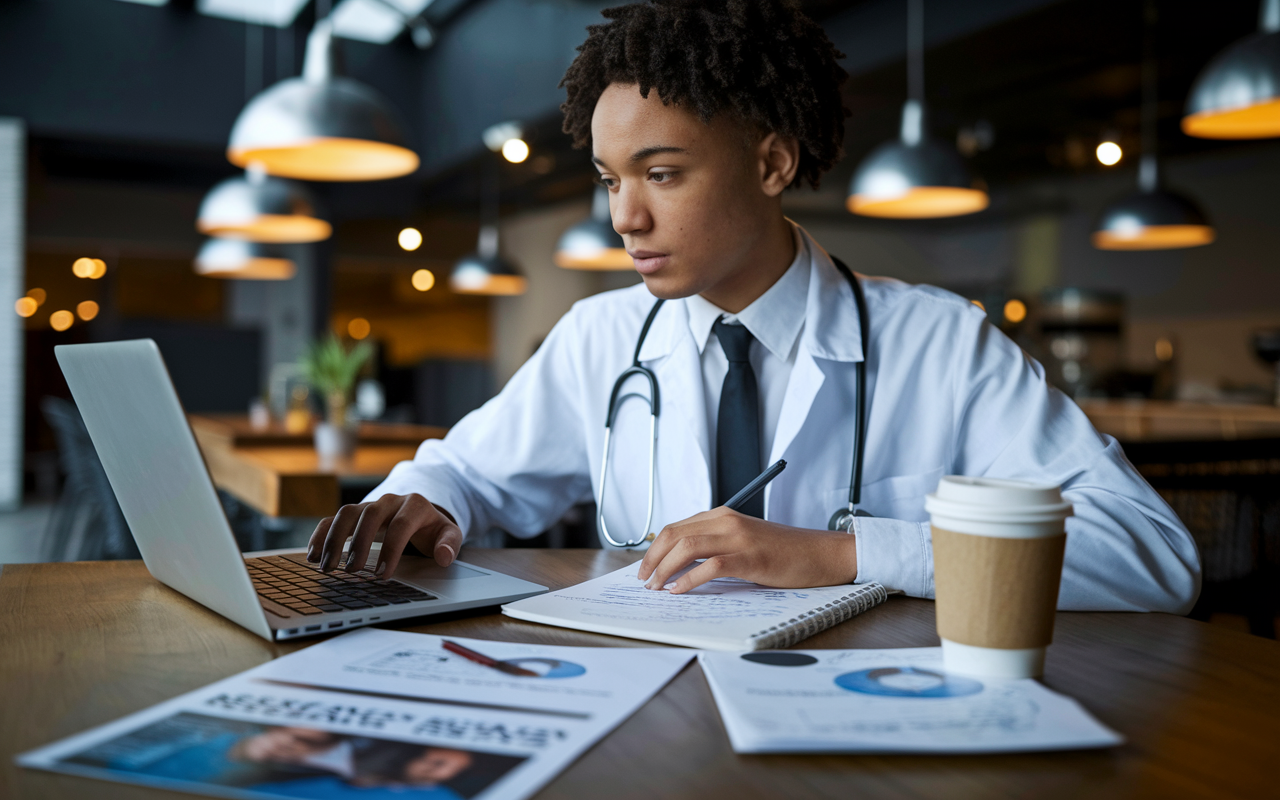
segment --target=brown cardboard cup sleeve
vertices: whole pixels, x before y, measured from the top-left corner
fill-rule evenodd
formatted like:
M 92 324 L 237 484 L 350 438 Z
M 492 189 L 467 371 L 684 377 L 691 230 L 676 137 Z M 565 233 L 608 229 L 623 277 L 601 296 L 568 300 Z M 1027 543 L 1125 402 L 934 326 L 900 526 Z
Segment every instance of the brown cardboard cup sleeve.
M 935 577 L 937 631 L 942 638 L 971 646 L 1005 649 L 1022 649 L 1044 647 L 1051 643 L 1066 540 L 1066 533 L 1034 538 L 1004 538 L 952 532 L 933 526 L 932 531 Z

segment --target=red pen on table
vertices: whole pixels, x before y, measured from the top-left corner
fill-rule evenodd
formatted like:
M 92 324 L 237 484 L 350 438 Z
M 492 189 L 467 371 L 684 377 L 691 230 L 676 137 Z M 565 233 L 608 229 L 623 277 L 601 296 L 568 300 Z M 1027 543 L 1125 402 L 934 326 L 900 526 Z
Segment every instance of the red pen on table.
M 449 640 L 442 640 L 442 647 L 448 651 L 463 657 L 473 662 L 499 671 L 509 675 L 524 677 L 539 677 L 538 673 L 514 665 L 499 661 Z

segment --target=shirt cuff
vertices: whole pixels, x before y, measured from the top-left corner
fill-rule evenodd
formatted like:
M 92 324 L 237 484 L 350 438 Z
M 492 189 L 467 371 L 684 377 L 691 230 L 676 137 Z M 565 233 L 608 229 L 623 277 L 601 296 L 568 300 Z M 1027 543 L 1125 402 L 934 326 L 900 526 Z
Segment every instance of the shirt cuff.
M 911 597 L 934 598 L 931 530 L 929 522 L 914 522 L 872 517 L 856 517 L 854 521 L 858 567 L 858 574 L 855 583 L 877 582 L 891 590 L 900 590 Z

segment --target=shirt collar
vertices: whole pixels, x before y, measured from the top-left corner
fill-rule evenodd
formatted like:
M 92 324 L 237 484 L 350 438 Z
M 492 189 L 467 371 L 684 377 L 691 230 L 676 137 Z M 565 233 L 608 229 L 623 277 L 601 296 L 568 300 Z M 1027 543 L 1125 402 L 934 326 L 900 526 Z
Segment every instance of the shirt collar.
M 729 322 L 737 322 L 745 326 L 758 341 L 776 357 L 784 361 L 789 358 L 803 327 L 806 315 L 811 267 L 811 258 L 807 238 L 801 235 L 798 227 L 793 224 L 792 228 L 796 250 L 796 256 L 789 268 L 766 292 L 737 314 L 730 314 L 697 294 L 684 298 L 689 320 L 689 327 L 700 353 L 705 349 L 715 322 L 723 316 Z

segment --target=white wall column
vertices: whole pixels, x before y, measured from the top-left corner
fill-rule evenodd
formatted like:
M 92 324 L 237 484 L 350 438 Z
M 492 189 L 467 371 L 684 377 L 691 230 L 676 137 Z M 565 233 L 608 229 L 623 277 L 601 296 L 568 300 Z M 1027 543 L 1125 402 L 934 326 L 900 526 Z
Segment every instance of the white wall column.
M 23 452 L 24 359 L 25 341 L 23 321 L 14 310 L 16 301 L 25 294 L 24 221 L 25 213 L 25 125 L 21 119 L 0 118 L 0 510 L 16 509 L 22 502 L 23 476 Z

